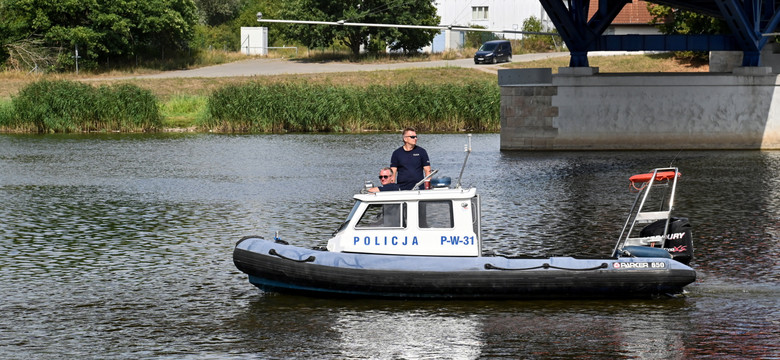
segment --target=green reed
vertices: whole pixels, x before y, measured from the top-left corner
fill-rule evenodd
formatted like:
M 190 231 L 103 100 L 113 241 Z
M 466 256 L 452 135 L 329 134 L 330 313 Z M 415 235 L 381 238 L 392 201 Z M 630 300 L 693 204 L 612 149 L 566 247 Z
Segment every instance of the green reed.
M 12 102 L 8 100 L 0 99 L 0 129 L 6 127 L 13 126 L 16 122 L 13 110 L 13 106 Z
M 164 118 L 164 125 L 170 127 L 189 127 L 195 125 L 194 123 L 200 117 L 205 116 L 206 112 L 207 100 L 207 96 L 198 95 L 178 94 L 160 104 L 161 113 Z
M 150 91 L 128 84 L 119 84 L 108 86 L 94 87 L 78 82 L 41 80 L 25 87 L 13 98 L 10 119 L 5 124 L 0 121 L 0 130 L 15 132 L 72 132 L 117 131 L 125 132 L 154 130 L 160 128 L 162 120 L 158 107 L 157 100 Z
M 401 85 L 391 86 L 372 85 L 365 87 L 357 86 L 317 85 L 298 83 L 274 84 L 247 83 L 227 86 L 213 92 L 208 100 L 206 117 L 200 124 L 202 128 L 225 132 L 342 132 L 375 131 L 395 131 L 410 125 L 421 131 L 438 132 L 461 131 L 492 132 L 499 131 L 499 87 L 493 82 L 475 82 L 463 84 L 424 84 L 409 82 Z

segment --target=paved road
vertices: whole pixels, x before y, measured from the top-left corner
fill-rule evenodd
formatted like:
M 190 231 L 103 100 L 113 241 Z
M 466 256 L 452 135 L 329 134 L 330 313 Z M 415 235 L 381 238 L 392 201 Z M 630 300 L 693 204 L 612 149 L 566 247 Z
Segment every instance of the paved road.
M 135 76 L 131 78 L 172 78 L 195 77 L 226 77 L 316 73 L 364 71 L 402 69 L 404 68 L 455 67 L 476 68 L 481 70 L 495 73 L 499 67 L 498 65 L 475 65 L 472 59 L 443 60 L 420 62 L 408 62 L 377 64 L 363 64 L 336 62 L 307 62 L 292 60 L 259 58 L 189 70 L 171 71 L 153 75 Z M 563 56 L 568 56 L 569 53 L 560 52 L 552 53 L 513 55 L 513 62 L 523 62 Z

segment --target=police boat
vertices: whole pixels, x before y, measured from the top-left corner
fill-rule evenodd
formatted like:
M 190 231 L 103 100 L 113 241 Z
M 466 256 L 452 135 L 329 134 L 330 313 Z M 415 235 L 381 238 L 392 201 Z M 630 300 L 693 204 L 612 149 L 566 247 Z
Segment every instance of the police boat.
M 265 291 L 322 296 L 357 296 L 385 298 L 510 299 L 632 298 L 682 294 L 685 286 L 695 281 L 696 273 L 688 264 L 694 255 L 689 219 L 672 216 L 674 197 L 680 173 L 677 168 L 659 168 L 630 178 L 631 190 L 638 194 L 611 255 L 600 258 L 548 257 L 512 257 L 483 255 L 480 222 L 480 196 L 475 188 L 464 188 L 445 177 L 431 180 L 431 189 L 418 189 L 423 180 L 413 190 L 355 194 L 353 208 L 324 248 L 307 248 L 291 245 L 275 236 L 269 240 L 256 236 L 243 237 L 235 246 L 233 256 L 236 267 L 248 275 L 249 282 Z

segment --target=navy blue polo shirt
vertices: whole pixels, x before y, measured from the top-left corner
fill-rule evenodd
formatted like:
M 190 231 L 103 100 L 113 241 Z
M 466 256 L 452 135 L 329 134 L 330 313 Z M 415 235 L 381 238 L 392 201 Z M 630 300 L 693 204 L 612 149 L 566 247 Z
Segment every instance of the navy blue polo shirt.
M 411 151 L 405 151 L 402 145 L 392 153 L 390 167 L 397 167 L 396 181 L 401 190 L 411 190 L 417 182 L 421 181 L 425 177 L 423 167 L 430 166 L 430 161 L 426 150 L 419 146 L 415 146 Z

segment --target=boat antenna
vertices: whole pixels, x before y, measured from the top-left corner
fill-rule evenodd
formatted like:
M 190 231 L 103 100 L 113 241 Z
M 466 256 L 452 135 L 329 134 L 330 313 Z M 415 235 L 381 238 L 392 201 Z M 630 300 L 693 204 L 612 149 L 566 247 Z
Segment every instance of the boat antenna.
M 681 153 L 683 149 L 680 149 L 676 155 L 675 156 L 670 163 L 669 167 L 672 167 L 674 162 L 678 157 L 680 153 Z
M 466 164 L 467 161 L 472 150 L 471 142 L 472 136 L 472 134 L 468 134 L 468 142 L 465 146 L 466 158 L 465 156 L 464 162 L 459 175 L 455 188 L 460 188 L 461 186 L 461 181 L 462 177 Z

